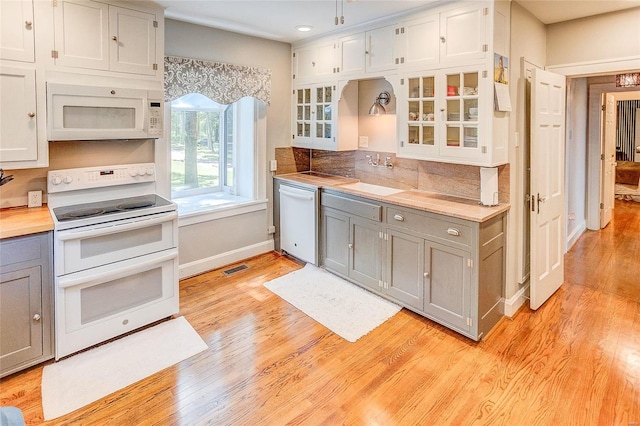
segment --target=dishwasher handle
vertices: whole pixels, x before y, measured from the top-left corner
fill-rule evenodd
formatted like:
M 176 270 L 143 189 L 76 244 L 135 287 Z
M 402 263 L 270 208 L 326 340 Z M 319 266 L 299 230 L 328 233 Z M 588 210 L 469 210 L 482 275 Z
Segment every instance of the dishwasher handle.
M 289 190 L 283 187 L 282 186 L 279 190 L 279 194 L 307 201 L 310 201 L 314 200 L 314 193 L 310 191 L 304 190 Z M 309 194 L 305 194 L 301 193 L 304 192 Z

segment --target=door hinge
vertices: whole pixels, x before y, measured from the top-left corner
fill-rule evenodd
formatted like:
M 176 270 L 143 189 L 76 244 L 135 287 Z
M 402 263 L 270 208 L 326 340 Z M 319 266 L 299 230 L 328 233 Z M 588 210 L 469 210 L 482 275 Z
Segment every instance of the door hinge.
M 483 12 L 482 12 L 484 16 L 488 15 L 489 11 L 489 8 L 485 7 L 484 9 L 483 7 Z
M 154 70 L 158 71 L 156 70 L 158 70 L 158 66 L 155 62 L 152 67 L 153 69 Z
M 400 85 L 404 85 L 404 78 L 401 78 L 400 81 Z
M 293 73 L 293 79 L 297 78 L 296 77 L 295 73 L 294 75 Z
M 292 134 L 292 139 L 295 139 L 295 134 Z
M 602 105 L 601 110 L 604 111 L 606 110 L 606 105 Z
M 153 26 L 154 28 L 158 28 L 158 21 L 154 20 L 153 22 Z
M 599 207 L 600 209 L 604 209 L 604 204 L 602 203 L 600 203 Z
M 603 160 L 605 159 L 605 155 L 603 154 L 601 154 L 600 159 Z
M 482 49 L 483 52 L 487 52 L 488 50 L 488 44 L 483 44 Z
M 467 322 L 467 326 L 472 327 L 473 325 L 473 320 L 469 317 L 467 317 L 466 324 Z
M 383 288 L 384 286 L 384 284 L 382 280 L 379 280 L 379 287 Z
M 58 57 L 58 51 L 56 50 L 52 50 L 51 53 L 51 57 L 55 59 L 59 58 Z
M 482 77 L 485 78 L 487 78 L 488 74 L 488 73 L 485 69 L 482 73 Z
M 51 1 L 52 7 L 57 7 L 58 3 L 57 0 L 53 0 Z
M 482 146 L 481 149 L 481 153 L 486 154 L 487 152 L 487 146 Z
M 296 53 L 295 52 L 292 54 L 293 58 L 297 57 L 296 56 Z
M 467 258 L 467 265 L 469 268 L 473 268 L 473 260 L 469 258 L 468 260 Z
M 400 147 L 403 147 L 404 145 L 404 141 L 400 141 Z

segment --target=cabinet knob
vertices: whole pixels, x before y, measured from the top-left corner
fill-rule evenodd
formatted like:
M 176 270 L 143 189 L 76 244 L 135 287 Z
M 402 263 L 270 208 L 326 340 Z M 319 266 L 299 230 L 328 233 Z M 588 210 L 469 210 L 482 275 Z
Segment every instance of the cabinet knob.
M 446 40 L 444 36 L 441 36 L 440 39 L 442 43 L 445 43 Z
M 349 249 L 352 249 L 353 248 L 353 244 L 349 243 L 348 246 Z
M 36 114 L 33 112 L 29 112 L 28 115 L 29 118 L 34 118 Z
M 454 236 L 460 236 L 460 231 L 458 229 L 454 228 L 448 228 L 447 231 L 448 234 Z
M 36 313 L 33 317 L 34 322 L 35 321 L 39 321 L 41 318 L 41 316 L 40 315 Z
M 369 51 L 365 51 L 365 54 L 369 54 Z
M 399 214 L 395 214 L 394 217 L 395 220 L 399 221 L 403 221 L 405 220 L 403 216 Z
M 424 274 L 423 274 L 425 278 L 429 278 L 430 274 L 429 272 L 424 272 Z
M 117 37 L 116 36 L 112 36 L 112 40 L 117 42 Z
M 25 21 L 25 25 L 26 29 L 31 29 L 33 24 L 31 21 Z

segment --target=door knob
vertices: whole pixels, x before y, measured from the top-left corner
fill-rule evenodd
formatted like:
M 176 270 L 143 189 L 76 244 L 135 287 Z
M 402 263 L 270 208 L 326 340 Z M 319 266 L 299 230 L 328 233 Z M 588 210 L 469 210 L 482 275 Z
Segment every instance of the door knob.
M 112 40 L 117 42 L 117 37 L 116 36 L 112 36 Z
M 35 321 L 39 321 L 41 318 L 41 316 L 40 315 L 36 313 L 33 317 L 34 322 Z
M 353 248 L 353 244 L 349 243 L 348 246 L 349 249 L 352 249 Z
M 33 118 L 34 118 L 36 114 L 33 112 L 29 112 L 28 115 L 28 117 Z
M 423 274 L 425 278 L 429 278 L 430 274 L 429 272 L 424 272 L 424 274 Z

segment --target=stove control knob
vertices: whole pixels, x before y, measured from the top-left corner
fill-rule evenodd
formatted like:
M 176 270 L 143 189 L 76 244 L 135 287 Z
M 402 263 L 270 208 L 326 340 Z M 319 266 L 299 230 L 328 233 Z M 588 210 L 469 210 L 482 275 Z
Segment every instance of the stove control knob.
M 54 185 L 58 185 L 62 183 L 62 180 L 60 176 L 53 176 L 51 180 L 51 183 Z
M 153 167 L 152 169 L 151 167 L 146 169 L 146 173 L 148 176 L 152 176 L 154 173 Z
M 65 184 L 70 184 L 73 180 L 71 176 L 67 175 L 68 176 L 65 176 L 63 180 Z
M 130 175 L 133 177 L 137 176 L 138 175 L 138 171 L 135 169 L 131 169 L 130 171 Z

